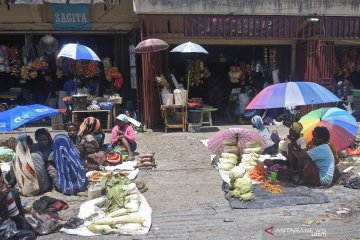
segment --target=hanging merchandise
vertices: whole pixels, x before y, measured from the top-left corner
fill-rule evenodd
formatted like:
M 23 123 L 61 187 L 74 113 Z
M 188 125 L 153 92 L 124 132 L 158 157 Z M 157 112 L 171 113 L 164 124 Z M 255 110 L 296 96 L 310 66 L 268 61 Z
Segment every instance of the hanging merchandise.
M 0 72 L 4 72 L 8 73 L 10 72 L 10 68 L 8 58 L 8 50 L 7 46 L 3 45 L 0 45 Z
M 22 79 L 27 81 L 28 80 L 37 78 L 39 76 L 38 72 L 41 71 L 48 69 L 48 65 L 45 61 L 41 59 L 38 59 L 34 61 L 29 63 L 28 65 L 24 65 L 21 69 L 20 74 Z
M 56 51 L 58 47 L 58 43 L 56 39 L 52 36 L 48 34 L 42 37 L 39 42 L 39 46 L 41 50 L 48 54 L 52 53 Z
M 117 67 L 113 67 L 109 68 L 106 74 L 108 75 L 108 78 L 110 78 L 114 81 L 113 83 L 113 87 L 117 89 L 121 89 L 122 86 L 124 81 L 121 73 L 119 72 Z
M 102 62 L 103 62 L 104 70 L 106 73 L 109 69 L 110 67 L 111 69 L 111 59 L 107 57 L 108 58 L 104 58 Z
M 85 64 L 80 60 L 77 60 L 76 63 L 76 74 L 78 77 L 82 77 L 85 76 L 84 65 L 87 65 Z M 90 62 L 89 65 L 90 67 Z M 95 73 L 96 75 L 96 72 Z
M 86 75 L 86 77 L 91 78 L 95 77 L 97 72 L 96 68 L 96 64 L 95 61 L 90 61 L 88 64 Z
M 20 73 L 20 69 L 18 63 L 19 52 L 17 46 L 16 48 L 15 46 L 8 49 L 8 60 L 10 64 L 10 74 L 13 76 L 18 77 Z
M 202 84 L 203 84 L 204 80 L 205 80 L 211 76 L 211 73 L 207 67 L 205 66 L 203 61 L 198 59 L 194 61 L 190 61 L 187 67 L 187 73 L 190 74 L 191 86 L 195 86 L 194 85 L 198 86 Z

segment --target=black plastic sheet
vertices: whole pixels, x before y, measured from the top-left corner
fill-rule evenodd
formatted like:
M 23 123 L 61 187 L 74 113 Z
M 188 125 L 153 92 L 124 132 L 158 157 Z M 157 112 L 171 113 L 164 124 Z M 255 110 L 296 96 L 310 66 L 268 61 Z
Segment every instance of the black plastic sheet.
M 253 191 L 255 196 L 255 200 L 251 202 L 245 202 L 238 199 L 229 197 L 227 193 L 230 191 L 230 186 L 224 182 L 222 189 L 226 192 L 225 197 L 229 202 L 231 208 L 236 209 L 260 209 L 276 207 L 300 205 L 315 204 L 327 203 L 329 200 L 327 196 L 322 192 L 317 192 L 310 188 L 305 186 L 290 185 L 282 188 L 285 191 L 281 194 L 274 194 L 270 193 L 267 189 L 261 188 L 259 184 L 253 185 Z

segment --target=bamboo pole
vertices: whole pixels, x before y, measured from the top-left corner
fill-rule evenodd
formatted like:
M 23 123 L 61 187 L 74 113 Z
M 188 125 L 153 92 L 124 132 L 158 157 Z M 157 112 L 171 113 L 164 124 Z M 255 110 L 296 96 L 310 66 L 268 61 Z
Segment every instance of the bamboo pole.
M 187 83 L 186 98 L 185 114 L 185 126 L 187 126 L 187 124 L 186 124 L 188 120 L 188 110 L 187 112 L 188 108 L 188 98 L 190 87 L 190 69 L 188 70 Z M 187 128 L 186 129 L 187 131 Z

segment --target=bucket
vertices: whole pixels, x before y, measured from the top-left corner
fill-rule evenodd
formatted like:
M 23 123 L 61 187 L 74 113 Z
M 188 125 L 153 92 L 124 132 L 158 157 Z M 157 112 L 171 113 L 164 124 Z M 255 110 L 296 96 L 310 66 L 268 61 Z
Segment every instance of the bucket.
M 201 111 L 199 110 L 188 110 L 188 122 L 191 123 L 200 123 L 201 117 Z
M 174 103 L 174 96 L 173 94 L 169 94 L 165 93 L 167 94 L 162 94 L 162 98 L 164 106 L 165 105 L 173 105 Z
M 186 104 L 186 90 L 182 89 L 175 89 L 174 91 L 175 105 L 181 105 L 185 106 Z
M 73 97 L 72 95 L 73 101 L 73 106 L 75 111 L 87 110 L 87 96 L 85 95 L 74 95 Z

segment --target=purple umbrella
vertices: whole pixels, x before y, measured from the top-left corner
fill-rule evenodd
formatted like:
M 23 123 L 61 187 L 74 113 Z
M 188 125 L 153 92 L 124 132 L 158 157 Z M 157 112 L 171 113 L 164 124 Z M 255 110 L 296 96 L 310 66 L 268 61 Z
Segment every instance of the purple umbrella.
M 219 154 L 222 148 L 224 139 L 225 140 L 237 140 L 239 148 L 243 148 L 247 145 L 245 144 L 256 141 L 260 143 L 262 150 L 266 149 L 266 144 L 262 137 L 256 132 L 253 130 L 241 128 L 228 128 L 230 129 L 223 130 L 218 132 L 209 139 L 208 143 L 208 147 L 210 151 L 214 154 Z

